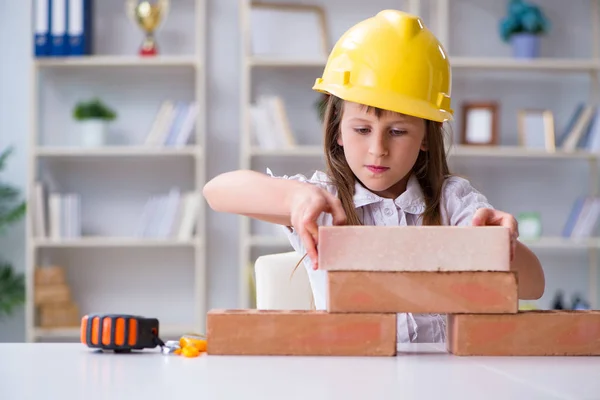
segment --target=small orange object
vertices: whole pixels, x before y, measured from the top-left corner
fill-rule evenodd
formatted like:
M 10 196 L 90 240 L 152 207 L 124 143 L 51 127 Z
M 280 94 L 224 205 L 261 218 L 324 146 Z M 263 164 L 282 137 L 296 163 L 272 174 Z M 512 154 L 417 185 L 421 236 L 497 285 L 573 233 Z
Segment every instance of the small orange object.
M 181 354 L 186 357 L 195 357 L 199 356 L 200 352 L 196 347 L 190 346 L 186 346 L 188 347 L 184 347 L 181 351 Z
M 204 340 L 201 336 L 191 335 L 185 335 L 180 338 L 179 344 L 181 348 L 192 347 L 196 348 L 200 352 L 205 352 L 207 348 L 207 343 L 205 338 Z

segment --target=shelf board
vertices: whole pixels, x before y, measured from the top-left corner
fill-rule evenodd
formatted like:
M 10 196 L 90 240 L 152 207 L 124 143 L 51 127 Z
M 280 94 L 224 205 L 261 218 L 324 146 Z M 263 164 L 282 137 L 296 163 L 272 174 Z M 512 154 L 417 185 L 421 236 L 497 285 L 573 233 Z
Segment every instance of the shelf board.
M 547 58 L 525 59 L 519 59 L 508 57 L 476 57 L 454 56 L 450 55 L 450 61 L 453 68 L 466 69 L 501 70 L 517 70 L 583 72 L 588 72 L 595 71 L 600 69 L 600 64 L 599 60 L 580 58 Z M 326 59 L 290 59 L 274 57 L 260 56 L 252 57 L 247 57 L 247 64 L 252 67 L 324 67 L 326 63 Z
M 172 247 L 192 247 L 200 244 L 199 239 L 194 239 L 181 240 L 173 238 L 167 238 L 163 239 L 159 238 L 114 237 L 83 237 L 81 238 L 68 238 L 56 240 L 50 239 L 35 239 L 34 246 L 38 248 L 102 248 L 106 247 L 139 248 Z
M 274 57 L 266 57 L 262 56 L 260 57 L 247 57 L 247 64 L 252 67 L 324 67 L 327 59 L 290 59 Z
M 46 147 L 42 146 L 36 148 L 35 152 L 36 156 L 41 157 L 71 158 L 92 157 L 159 157 L 182 156 L 193 156 L 201 153 L 201 149 L 199 146 L 171 147 L 155 147 L 133 146 L 110 146 L 99 148 L 60 147 L 51 146 Z
M 595 71 L 599 69 L 600 65 L 598 61 L 591 59 L 540 58 L 532 59 L 519 59 L 507 57 L 506 58 L 488 57 L 463 57 L 459 56 L 455 57 L 450 56 L 450 62 L 453 68 L 468 69 L 510 70 L 556 71 L 571 72 L 576 72 L 580 71 L 587 72 Z
M 50 67 L 54 68 L 59 67 L 134 67 L 157 66 L 192 67 L 196 66 L 198 62 L 196 57 L 192 56 L 171 56 L 167 55 L 151 57 L 143 57 L 135 55 L 90 55 L 92 56 L 69 57 L 42 57 L 34 60 L 35 65 L 40 68 L 45 67 Z
M 80 336 L 80 327 L 48 328 L 36 327 L 34 330 L 34 335 L 36 339 L 74 339 L 79 340 Z M 167 325 L 165 326 L 159 326 L 159 335 L 164 341 L 166 337 L 173 338 L 177 338 L 188 333 L 195 333 L 202 334 L 202 332 L 198 332 L 198 330 L 192 327 L 173 325 Z

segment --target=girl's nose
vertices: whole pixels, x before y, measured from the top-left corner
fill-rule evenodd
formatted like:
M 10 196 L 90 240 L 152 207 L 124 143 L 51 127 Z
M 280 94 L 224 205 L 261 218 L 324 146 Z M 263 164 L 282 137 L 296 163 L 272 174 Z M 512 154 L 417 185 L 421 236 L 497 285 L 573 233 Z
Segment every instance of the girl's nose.
M 387 154 L 387 142 L 383 135 L 372 135 L 371 140 L 369 146 L 369 153 L 376 157 L 381 157 Z

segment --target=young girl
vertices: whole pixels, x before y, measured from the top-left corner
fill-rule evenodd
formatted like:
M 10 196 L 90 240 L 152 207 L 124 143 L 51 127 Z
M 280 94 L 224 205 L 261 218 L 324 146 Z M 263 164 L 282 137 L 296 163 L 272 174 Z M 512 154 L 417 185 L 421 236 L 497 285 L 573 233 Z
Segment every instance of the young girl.
M 328 96 L 324 119 L 324 146 L 327 172 L 318 171 L 309 178 L 302 175 L 277 177 L 253 171 L 235 171 L 219 175 L 206 184 L 203 192 L 210 206 L 217 211 L 234 213 L 283 225 L 294 249 L 306 257 L 302 260 L 308 272 L 316 309 L 326 310 L 326 272 L 317 268 L 318 225 L 430 225 L 473 226 L 498 225 L 509 227 L 512 237 L 511 268 L 518 272 L 520 299 L 538 299 L 544 289 L 544 277 L 538 258 L 517 240 L 518 229 L 515 217 L 493 208 L 484 196 L 472 187 L 468 181 L 450 174 L 445 154 L 442 123 L 453 119 L 450 104 L 451 71 L 448 59 L 439 41 L 423 24 L 419 18 L 399 11 L 385 10 L 349 29 L 337 42 L 328 59 L 322 78 L 317 79 L 313 89 Z M 445 319 L 440 315 L 421 315 L 399 314 L 398 342 L 445 342 Z

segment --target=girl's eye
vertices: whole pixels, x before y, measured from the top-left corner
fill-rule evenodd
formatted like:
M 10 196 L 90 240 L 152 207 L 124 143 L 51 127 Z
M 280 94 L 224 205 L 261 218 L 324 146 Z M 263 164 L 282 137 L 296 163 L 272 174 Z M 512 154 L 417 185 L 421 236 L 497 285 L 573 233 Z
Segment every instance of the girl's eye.
M 369 128 L 354 128 L 355 132 L 362 134 L 370 133 L 369 132 Z
M 391 130 L 392 135 L 397 136 L 403 135 L 407 133 L 407 131 L 405 130 L 404 130 L 395 129 Z

